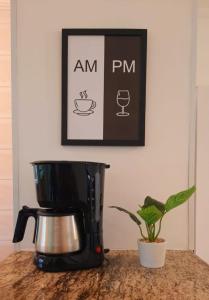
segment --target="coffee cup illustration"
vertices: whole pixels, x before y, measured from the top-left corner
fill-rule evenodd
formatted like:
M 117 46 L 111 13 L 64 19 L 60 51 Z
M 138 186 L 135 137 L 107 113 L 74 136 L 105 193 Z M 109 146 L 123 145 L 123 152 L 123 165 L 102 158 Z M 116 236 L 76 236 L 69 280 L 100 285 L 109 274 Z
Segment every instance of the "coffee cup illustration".
M 80 96 L 82 97 L 74 100 L 74 104 L 76 109 L 73 112 L 81 116 L 87 116 L 93 113 L 94 113 L 94 109 L 96 106 L 96 102 L 93 100 L 88 98 L 87 92 L 86 91 L 80 92 Z

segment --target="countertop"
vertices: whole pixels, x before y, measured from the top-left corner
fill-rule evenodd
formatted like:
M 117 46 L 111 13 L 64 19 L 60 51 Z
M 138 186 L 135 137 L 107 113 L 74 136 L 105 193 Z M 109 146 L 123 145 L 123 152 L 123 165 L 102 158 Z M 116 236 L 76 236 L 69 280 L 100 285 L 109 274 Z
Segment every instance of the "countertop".
M 167 251 L 166 264 L 164 268 L 160 269 L 147 269 L 139 265 L 137 251 L 111 251 L 107 256 L 109 263 L 105 262 L 103 267 L 81 271 L 74 271 L 58 273 L 45 273 L 39 270 L 33 265 L 32 252 L 16 252 L 0 263 L 0 300 L 21 300 L 25 299 L 29 300 L 33 299 L 40 300 L 63 300 L 67 299 L 72 300 L 112 300 L 116 299 L 133 300 L 190 300 L 209 300 L 209 266 L 203 262 L 190 251 Z

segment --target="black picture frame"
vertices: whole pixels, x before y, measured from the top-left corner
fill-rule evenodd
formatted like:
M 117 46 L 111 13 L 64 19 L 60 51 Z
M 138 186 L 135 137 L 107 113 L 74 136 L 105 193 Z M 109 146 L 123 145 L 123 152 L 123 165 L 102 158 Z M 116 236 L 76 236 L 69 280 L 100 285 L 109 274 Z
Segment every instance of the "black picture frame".
M 61 144 L 64 145 L 96 146 L 145 146 L 145 118 L 146 96 L 146 74 L 147 52 L 147 29 L 62 29 L 62 98 L 61 132 Z M 72 139 L 68 137 L 68 129 L 70 125 L 70 121 L 68 117 L 68 92 L 69 94 L 68 85 L 68 80 L 70 80 L 68 72 L 68 51 L 69 37 L 73 36 L 95 36 L 114 37 L 120 36 L 127 37 L 138 37 L 140 40 L 140 52 L 138 57 L 139 61 L 139 92 L 138 107 L 137 136 L 133 139 L 122 139 L 124 138 L 116 139 Z

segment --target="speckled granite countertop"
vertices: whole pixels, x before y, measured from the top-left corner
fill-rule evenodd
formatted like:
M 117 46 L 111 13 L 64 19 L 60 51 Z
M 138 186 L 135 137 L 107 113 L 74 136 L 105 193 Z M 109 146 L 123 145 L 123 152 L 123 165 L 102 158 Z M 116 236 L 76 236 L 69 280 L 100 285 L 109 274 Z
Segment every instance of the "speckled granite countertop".
M 112 300 L 116 299 L 133 300 L 200 300 L 209 300 L 209 266 L 199 259 L 189 251 L 168 251 L 167 254 L 165 267 L 161 269 L 147 269 L 139 266 L 137 252 L 135 251 L 111 251 L 107 256 L 110 264 L 106 264 L 102 267 L 95 269 L 80 271 L 76 271 L 61 273 L 45 273 L 36 269 L 32 261 L 32 252 L 18 252 L 9 256 L 7 259 L 0 263 L 0 300 L 21 300 L 25 299 L 29 300 L 33 299 L 40 300 L 63 300 L 67 299 L 72 300 Z

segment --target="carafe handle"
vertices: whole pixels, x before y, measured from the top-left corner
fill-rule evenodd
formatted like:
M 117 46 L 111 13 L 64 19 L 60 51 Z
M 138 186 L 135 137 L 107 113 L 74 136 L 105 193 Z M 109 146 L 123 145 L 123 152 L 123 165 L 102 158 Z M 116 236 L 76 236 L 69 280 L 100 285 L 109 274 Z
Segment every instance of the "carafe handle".
M 33 244 L 35 241 L 36 228 L 37 218 L 37 210 L 39 209 L 34 208 L 30 208 L 26 206 L 22 206 L 24 207 L 19 211 L 16 225 L 13 239 L 13 243 L 16 243 L 22 241 L 23 239 L 27 223 L 28 218 L 32 216 L 33 217 L 35 218 L 35 228 L 33 240 Z

